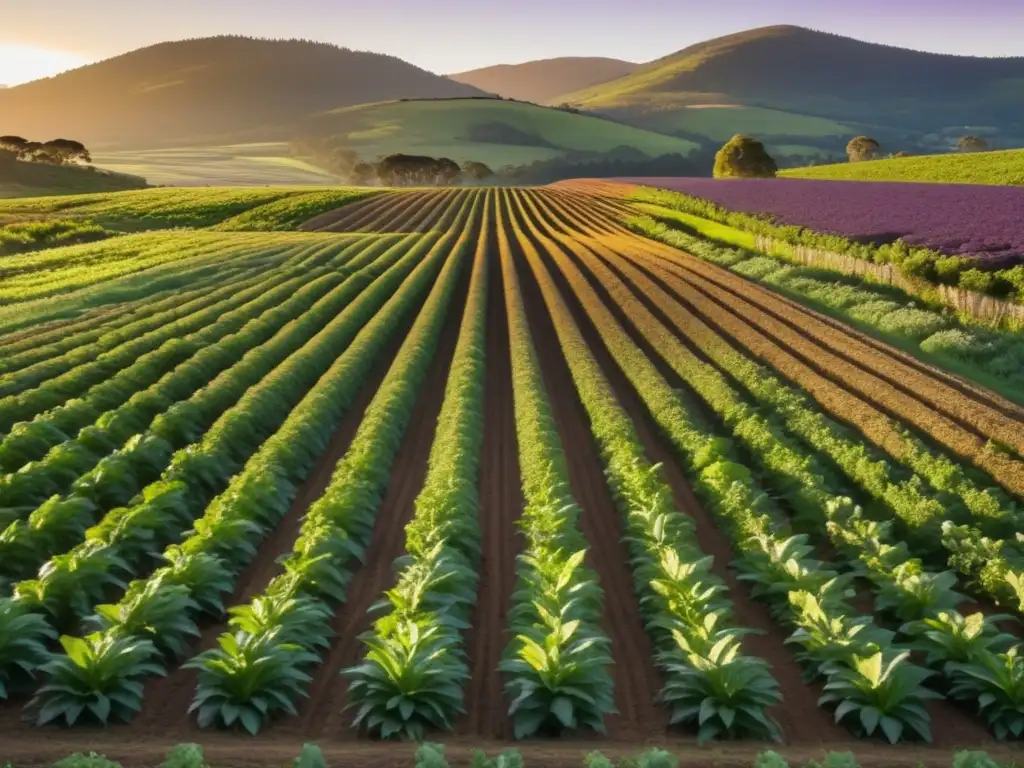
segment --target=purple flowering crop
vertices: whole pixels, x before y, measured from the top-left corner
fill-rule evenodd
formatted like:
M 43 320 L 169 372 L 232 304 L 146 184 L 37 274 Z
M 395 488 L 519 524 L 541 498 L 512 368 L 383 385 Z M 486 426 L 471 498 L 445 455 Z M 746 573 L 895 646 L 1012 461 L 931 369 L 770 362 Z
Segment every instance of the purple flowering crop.
M 867 182 L 791 179 L 650 178 L 617 179 L 621 181 L 672 190 L 709 200 L 729 210 L 752 214 L 770 214 L 777 223 L 803 226 L 816 231 L 841 235 L 858 242 L 885 243 L 900 237 L 910 245 L 984 260 L 986 268 L 1005 268 L 1024 262 L 1024 187 L 886 182 Z

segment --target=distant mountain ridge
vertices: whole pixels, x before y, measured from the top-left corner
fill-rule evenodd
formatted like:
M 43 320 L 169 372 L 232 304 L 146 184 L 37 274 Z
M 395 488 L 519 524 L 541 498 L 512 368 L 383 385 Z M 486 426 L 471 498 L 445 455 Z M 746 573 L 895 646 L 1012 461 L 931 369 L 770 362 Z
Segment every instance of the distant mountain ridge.
M 1024 129 L 1024 58 L 988 58 L 934 54 L 868 42 L 794 26 L 775 26 L 745 31 L 696 44 L 640 67 L 624 77 L 562 96 L 577 106 L 645 124 L 644 115 L 657 115 L 663 131 L 665 113 L 702 105 L 738 105 L 769 108 L 823 118 L 929 132 L 947 126 L 998 126 L 1005 130 Z
M 539 60 L 511 65 L 504 64 L 448 75 L 451 79 L 503 97 L 543 104 L 556 104 L 562 95 L 608 82 L 629 74 L 641 65 L 634 63 L 605 57 L 563 57 Z
M 214 37 L 157 44 L 49 78 L 4 90 L 0 97 L 0 115 L 4 116 L 3 132 L 31 136 L 70 135 L 93 145 L 154 146 L 179 142 L 291 139 L 296 124 L 319 112 L 355 104 L 402 98 L 443 98 L 484 95 L 479 89 L 426 71 L 393 56 L 350 50 L 332 45 L 300 40 L 264 40 L 241 37 Z

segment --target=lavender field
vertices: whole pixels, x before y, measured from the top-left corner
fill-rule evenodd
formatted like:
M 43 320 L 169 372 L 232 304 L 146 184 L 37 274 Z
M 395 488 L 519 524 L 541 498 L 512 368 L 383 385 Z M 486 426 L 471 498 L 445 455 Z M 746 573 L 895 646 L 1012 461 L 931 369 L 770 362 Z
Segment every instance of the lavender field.
M 706 199 L 732 211 L 770 215 L 780 224 L 800 225 L 818 231 L 841 235 L 860 242 L 882 244 L 901 238 L 908 244 L 983 260 L 987 268 L 1005 268 L 1024 262 L 1024 188 L 997 186 L 834 181 L 793 179 L 648 178 L 618 180 L 671 190 Z

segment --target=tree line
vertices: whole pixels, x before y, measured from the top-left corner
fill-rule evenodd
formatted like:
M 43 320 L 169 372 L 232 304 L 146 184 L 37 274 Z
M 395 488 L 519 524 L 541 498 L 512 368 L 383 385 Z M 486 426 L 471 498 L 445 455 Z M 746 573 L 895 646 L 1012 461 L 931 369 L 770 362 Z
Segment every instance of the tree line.
M 745 135 L 736 135 L 723 146 L 715 156 L 713 174 L 715 178 L 757 177 L 768 178 L 776 176 L 779 169 L 777 164 L 760 141 Z M 878 159 L 881 155 L 881 144 L 874 138 L 867 136 L 856 136 L 847 143 L 846 152 L 849 162 L 862 162 Z M 958 139 L 957 148 L 961 153 L 986 151 L 990 148 L 988 142 L 983 138 L 967 134 Z M 910 154 L 902 150 L 888 154 L 888 157 L 906 157 Z
M 67 165 L 92 162 L 91 156 L 87 148 L 80 142 L 74 140 L 59 138 L 44 142 L 32 141 L 16 135 L 0 136 L 0 162 L 24 161 L 58 165 Z

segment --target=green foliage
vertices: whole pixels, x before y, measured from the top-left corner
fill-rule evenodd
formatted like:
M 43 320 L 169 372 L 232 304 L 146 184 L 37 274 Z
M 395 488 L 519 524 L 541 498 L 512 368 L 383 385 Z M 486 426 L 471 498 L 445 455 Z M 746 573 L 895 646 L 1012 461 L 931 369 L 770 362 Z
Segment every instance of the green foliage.
M 127 722 L 141 709 L 143 686 L 139 678 L 164 674 L 164 668 L 156 663 L 156 649 L 150 641 L 95 633 L 84 638 L 61 636 L 64 653 L 53 653 L 42 668 L 48 681 L 40 688 L 29 706 L 38 711 L 37 725 L 58 721 L 69 726 L 74 725 L 83 714 L 104 725 L 112 718 Z
M 115 233 L 87 220 L 48 220 L 50 221 L 15 223 L 0 227 L 0 256 L 80 243 L 87 243 L 105 239 Z
M 780 290 L 789 296 L 848 321 L 867 327 L 898 346 L 910 346 L 929 356 L 932 362 L 997 389 L 1006 396 L 1024 402 L 1024 397 L 1014 383 L 1024 376 L 1024 344 L 1019 333 L 989 329 L 964 323 L 943 312 L 922 308 L 915 298 L 895 289 L 823 269 L 792 265 L 784 258 L 719 245 L 691 235 L 666 223 L 674 224 L 674 212 L 664 211 L 655 218 L 643 217 L 626 222 L 634 231 L 673 246 Z
M 52 768 L 121 768 L 120 764 L 94 752 L 89 752 L 88 754 L 76 753 L 53 764 Z
M 5 598 L 0 600 L 0 701 L 8 698 L 12 691 L 18 691 L 31 680 L 48 656 L 47 642 L 57 637 L 57 633 L 42 615 L 31 611 L 24 602 Z
M 783 170 L 779 175 L 789 177 L 875 181 L 887 181 L 988 184 L 999 185 L 1024 185 L 1024 150 L 1013 149 L 978 153 L 958 153 L 897 158 L 858 163 L 845 163 Z
M 161 767 L 162 768 L 209 768 L 206 764 L 204 755 L 201 745 L 194 743 L 183 743 L 175 746 L 170 750 Z
M 754 764 L 754 768 L 789 768 L 788 762 L 780 755 L 776 752 L 770 750 L 759 753 L 756 758 Z
M 713 174 L 715 178 L 774 178 L 778 170 L 777 164 L 766 151 L 762 143 L 748 136 L 735 135 L 716 153 Z
M 418 745 L 415 754 L 414 762 L 415 768 L 449 768 L 449 764 L 445 756 L 445 748 L 443 744 L 425 742 Z
M 257 635 L 248 635 L 242 632 L 220 636 L 218 642 L 219 648 L 203 652 L 183 666 L 198 670 L 197 694 L 188 712 L 197 712 L 200 727 L 219 726 L 229 728 L 239 725 L 252 734 L 257 734 L 265 721 L 281 712 L 296 714 L 294 702 L 302 692 L 303 686 L 312 679 L 301 669 L 319 658 L 298 645 L 280 642 L 281 629 L 276 629 Z
M 293 762 L 293 768 L 327 768 L 326 761 L 322 752 L 319 746 L 313 743 L 305 743 L 302 748 L 300 754 Z
M 924 700 L 942 697 L 938 694 L 923 687 L 922 683 L 931 673 L 903 662 L 909 656 L 909 652 L 893 653 L 880 650 L 868 656 L 854 656 L 851 668 L 838 668 L 825 687 L 821 702 L 837 704 L 835 718 L 838 723 L 852 717 L 856 728 L 868 737 L 880 731 L 889 742 L 895 743 L 904 737 L 904 732 L 909 731 L 925 741 L 931 740 L 928 714 L 923 706 Z
M 374 194 L 371 190 L 340 188 L 292 195 L 279 200 L 261 205 L 221 222 L 214 228 L 223 231 L 267 231 L 299 229 L 302 224 L 323 213 L 340 208 Z
M 1000 764 L 993 760 L 986 752 L 963 750 L 954 753 L 953 764 L 953 768 L 1001 768 Z

